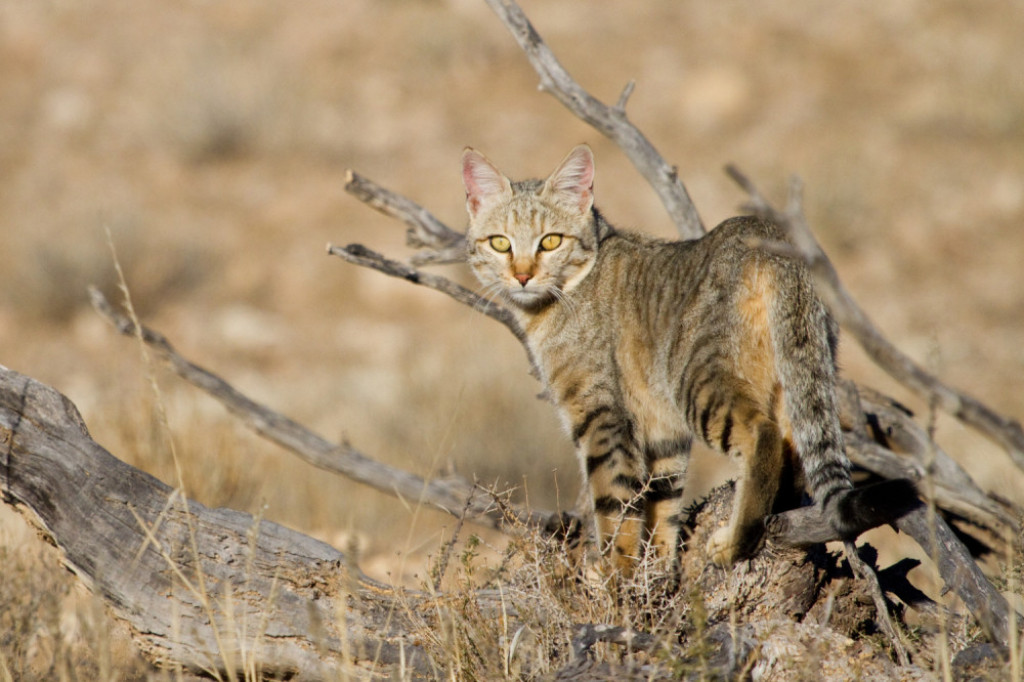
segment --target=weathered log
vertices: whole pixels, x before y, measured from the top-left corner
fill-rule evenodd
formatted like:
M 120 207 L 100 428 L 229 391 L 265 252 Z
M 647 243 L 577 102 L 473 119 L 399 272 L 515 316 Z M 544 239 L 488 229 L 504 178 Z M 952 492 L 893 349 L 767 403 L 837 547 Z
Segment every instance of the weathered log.
M 396 609 L 396 591 L 368 579 L 337 550 L 320 541 L 241 512 L 203 507 L 151 476 L 118 460 L 92 440 L 75 406 L 55 390 L 3 367 L 0 371 L 0 451 L 3 501 L 22 511 L 61 551 L 64 563 L 129 626 L 142 652 L 154 663 L 185 668 L 198 673 L 252 671 L 297 679 L 327 679 L 344 672 L 379 670 L 404 664 L 409 670 L 426 669 L 429 661 L 420 649 L 403 638 L 410 631 L 408 609 Z M 416 609 L 422 596 L 404 592 L 402 601 Z

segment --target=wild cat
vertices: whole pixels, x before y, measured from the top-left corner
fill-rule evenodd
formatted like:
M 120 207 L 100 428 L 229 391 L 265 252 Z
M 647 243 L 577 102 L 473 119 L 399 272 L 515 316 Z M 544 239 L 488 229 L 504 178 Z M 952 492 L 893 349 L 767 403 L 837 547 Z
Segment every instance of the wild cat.
M 712 534 L 706 550 L 714 564 L 727 565 L 756 553 L 762 543 L 764 518 L 773 511 L 779 491 L 805 484 L 833 527 L 843 538 L 891 519 L 912 488 L 905 480 L 867 494 L 853 490 L 835 398 L 837 329 L 801 263 L 751 246 L 748 239 L 785 240 L 779 227 L 755 217 L 730 218 L 698 240 L 666 241 L 613 228 L 593 206 L 594 161 L 590 148 L 577 146 L 546 180 L 511 181 L 480 153 L 467 147 L 462 160 L 468 212 L 468 261 L 484 288 L 499 293 L 518 317 L 549 393 L 560 409 L 590 487 L 601 546 L 621 571 L 631 572 L 646 543 L 673 562 L 679 551 L 683 491 L 689 452 L 694 437 L 723 453 L 739 455 L 742 462 L 730 523 Z

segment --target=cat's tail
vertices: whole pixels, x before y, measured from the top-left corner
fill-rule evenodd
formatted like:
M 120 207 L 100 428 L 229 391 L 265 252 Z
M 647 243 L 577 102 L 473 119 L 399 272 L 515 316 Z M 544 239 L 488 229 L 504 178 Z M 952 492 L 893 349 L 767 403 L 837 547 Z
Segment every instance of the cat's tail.
M 796 292 L 789 302 L 776 301 L 772 315 L 772 334 L 778 374 L 782 385 L 785 408 L 790 422 L 792 444 L 798 454 L 808 489 L 838 534 L 845 539 L 853 538 L 865 530 L 895 520 L 918 505 L 916 486 L 908 479 L 891 480 L 854 489 L 850 476 L 850 463 L 845 452 L 835 389 L 838 328 L 815 293 L 808 276 L 791 261 L 779 264 L 779 276 L 790 279 L 782 289 Z M 793 310 L 793 300 L 798 301 L 799 309 Z
M 891 479 L 867 485 L 847 491 L 838 497 L 834 511 L 829 519 L 832 526 L 839 534 L 842 539 L 853 539 L 867 530 L 896 520 L 922 505 L 915 483 L 909 479 Z

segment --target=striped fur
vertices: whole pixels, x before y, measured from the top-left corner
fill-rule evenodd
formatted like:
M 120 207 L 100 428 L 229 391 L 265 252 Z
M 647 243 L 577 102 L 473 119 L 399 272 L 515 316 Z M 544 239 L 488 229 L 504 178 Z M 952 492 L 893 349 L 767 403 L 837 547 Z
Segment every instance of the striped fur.
M 470 265 L 488 293 L 500 294 L 518 315 L 549 392 L 559 406 L 590 486 L 601 545 L 623 571 L 630 572 L 647 541 L 661 555 L 675 561 L 680 540 L 681 503 L 690 446 L 695 438 L 724 453 L 740 456 L 742 468 L 730 524 L 714 533 L 707 549 L 713 562 L 724 566 L 758 551 L 765 517 L 772 512 L 781 485 L 792 486 L 801 476 L 838 531 L 846 530 L 839 503 L 852 488 L 838 417 L 834 387 L 837 327 L 814 292 L 808 273 L 799 263 L 749 246 L 747 239 L 783 240 L 779 228 L 756 217 L 730 218 L 699 240 L 665 241 L 613 229 L 593 207 L 593 159 L 589 148 L 580 146 L 544 181 L 511 182 L 478 152 L 467 150 L 462 161 L 470 222 L 467 234 Z

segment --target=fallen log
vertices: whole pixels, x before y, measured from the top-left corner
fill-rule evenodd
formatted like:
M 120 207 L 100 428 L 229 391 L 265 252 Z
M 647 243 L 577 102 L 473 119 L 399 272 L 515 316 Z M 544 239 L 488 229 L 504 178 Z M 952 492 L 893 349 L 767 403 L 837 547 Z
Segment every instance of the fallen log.
M 396 591 L 368 579 L 335 548 L 279 525 L 230 509 L 211 509 L 182 497 L 179 492 L 149 475 L 122 462 L 93 441 L 75 406 L 59 392 L 5 368 L 0 369 L 0 449 L 3 501 L 22 511 L 61 552 L 64 564 L 109 605 L 116 616 L 128 624 L 142 653 L 155 664 L 218 676 L 231 676 L 250 669 L 266 676 L 320 679 L 355 670 L 374 671 L 402 665 L 408 670 L 427 670 L 428 662 L 421 649 L 407 641 L 409 609 L 396 610 Z M 404 592 L 401 599 L 415 611 L 423 596 Z

